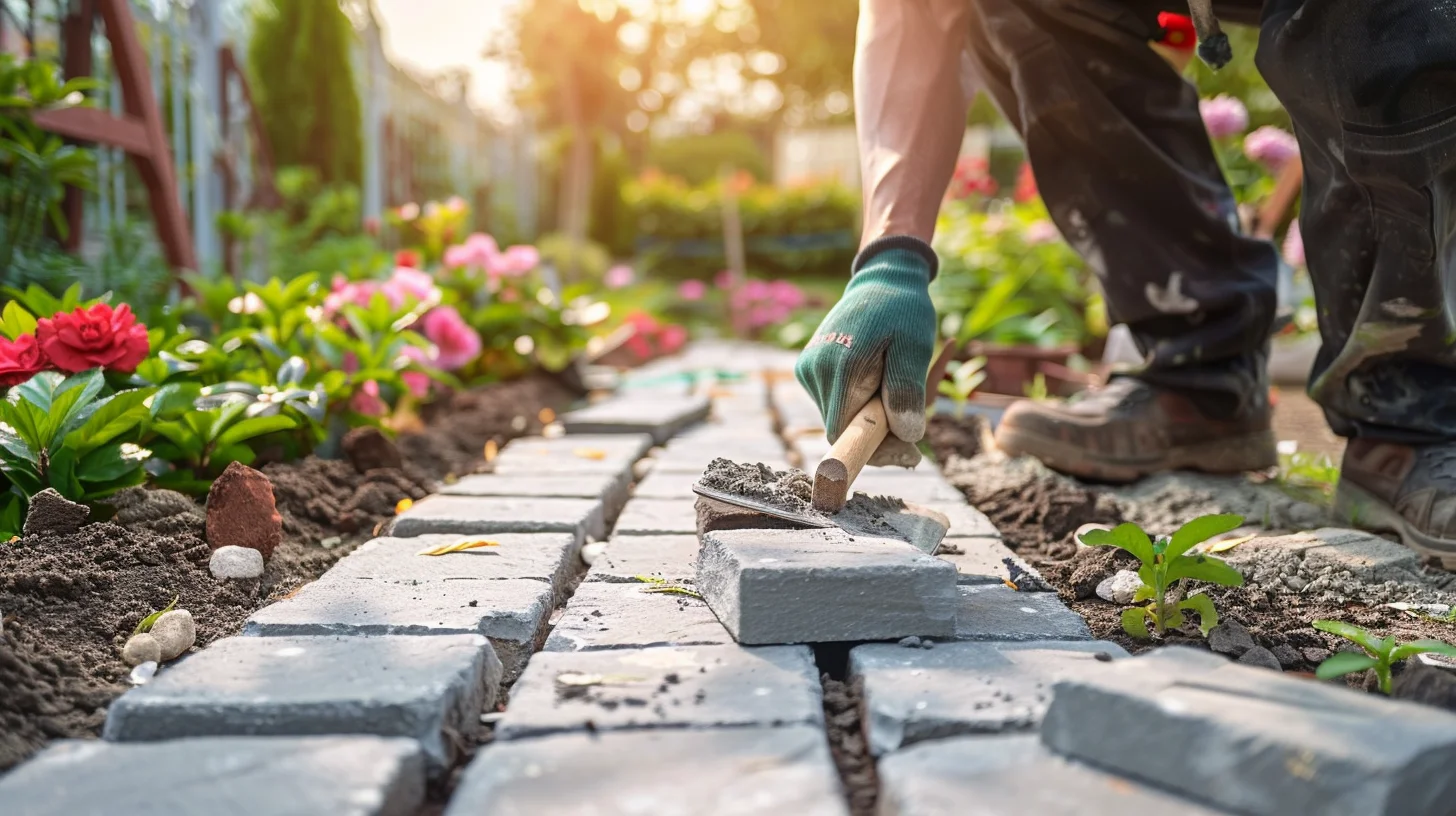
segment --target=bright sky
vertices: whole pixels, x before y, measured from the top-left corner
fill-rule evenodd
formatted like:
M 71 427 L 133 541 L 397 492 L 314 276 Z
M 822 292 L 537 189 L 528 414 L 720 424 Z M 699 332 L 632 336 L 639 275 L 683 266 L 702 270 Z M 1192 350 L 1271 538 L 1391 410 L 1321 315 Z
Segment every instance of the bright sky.
M 445 69 L 464 67 L 470 70 L 472 79 L 471 91 L 474 104 L 498 117 L 510 117 L 511 109 L 508 76 L 503 66 L 486 61 L 480 56 L 488 40 L 504 23 L 506 13 L 517 4 L 518 0 L 374 0 L 383 30 L 386 53 L 398 63 L 432 74 Z

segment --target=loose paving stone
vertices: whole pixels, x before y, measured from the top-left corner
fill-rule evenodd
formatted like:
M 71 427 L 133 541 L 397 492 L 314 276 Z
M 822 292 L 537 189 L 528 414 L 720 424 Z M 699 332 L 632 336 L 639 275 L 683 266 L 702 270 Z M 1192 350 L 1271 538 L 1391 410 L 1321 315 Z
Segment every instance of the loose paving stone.
M 697 512 L 695 506 L 695 496 L 683 499 L 664 499 L 634 498 L 628 503 L 619 517 L 613 532 L 614 537 L 648 535 L 695 534 L 697 530 Z
M 689 816 L 745 816 L 749 814 L 793 814 L 797 816 L 847 816 L 840 784 L 823 732 L 819 728 L 798 726 L 782 728 L 736 728 L 705 731 L 669 730 L 601 734 L 574 734 L 492 743 L 470 762 L 444 816 L 523 816 L 536 813 L 557 816 Z
M 217 736 L 306 736 L 359 734 L 414 738 L 422 746 L 432 773 L 441 772 L 453 762 L 462 743 L 478 731 L 480 711 L 496 698 L 502 675 L 501 664 L 485 637 L 477 635 L 444 635 L 436 637 L 234 637 L 222 639 L 118 698 L 109 708 L 103 734 L 106 740 L 129 742 Z
M 654 469 L 633 489 L 633 497 L 637 499 L 664 499 L 693 500 L 695 496 L 690 487 L 700 478 L 701 472 L 681 471 L 665 471 Z
M 1167 647 L 1136 658 L 1110 663 L 1058 682 L 1042 727 L 1042 742 L 1056 752 L 1123 774 L 1148 780 L 1193 799 L 1253 816 L 1302 813 L 1342 816 L 1430 816 L 1451 813 L 1456 796 L 1456 776 L 1448 772 L 1456 761 L 1456 715 L 1432 707 L 1355 692 L 1340 685 L 1317 683 L 1226 661 L 1216 654 L 1186 648 Z
M 544 472 L 561 472 L 555 468 L 586 467 L 602 463 L 629 465 L 646 454 L 654 444 L 653 437 L 648 433 L 624 434 L 573 434 L 557 438 L 525 437 L 513 440 L 502 449 L 493 464 L 498 465 L 534 465 L 552 469 Z
M 1114 643 L 1095 641 L 1042 641 L 1014 643 L 943 643 L 930 650 L 890 644 L 869 644 L 856 647 L 850 653 L 850 675 L 864 679 L 864 720 L 871 753 L 880 756 L 921 741 L 970 734 L 986 734 L 1032 730 L 1038 726 L 1051 700 L 1051 686 L 1059 678 L 1077 675 L 1094 662 L 1127 656 L 1126 651 Z
M 512 690 L 510 706 L 493 734 L 499 741 L 571 731 L 598 732 L 655 728 L 703 728 L 752 726 L 823 725 L 822 691 L 819 674 L 808 646 L 783 646 L 748 648 L 736 646 L 705 646 L 583 652 L 545 652 L 535 656 Z
M 587 536 L 605 538 L 604 507 L 600 501 L 583 499 L 485 497 L 434 495 L 420 501 L 392 520 L 386 532 L 395 537 L 412 537 L 429 534 L 487 535 L 514 532 L 526 533 L 570 532 L 580 541 Z
M 710 400 L 704 396 L 678 397 L 657 396 L 653 397 L 636 397 L 629 394 L 565 414 L 560 418 L 568 435 L 589 434 L 648 433 L 657 444 L 662 444 L 684 428 L 706 418 L 710 410 Z
M 667 536 L 617 536 L 610 540 L 605 550 L 592 565 L 585 578 L 586 582 L 639 583 L 638 576 L 648 577 L 676 584 L 692 583 L 696 575 L 696 562 L 699 546 L 697 538 L 691 535 L 671 535 Z
M 1083 816 L 1214 816 L 1224 813 L 1051 755 L 1031 735 L 1020 736 L 962 737 L 924 743 L 882 759 L 878 769 L 881 788 L 878 814 L 882 816 L 1020 816 L 1068 814 Z M 1290 813 L 1316 813 L 1312 810 L 1297 810 Z
M 443 580 L 488 580 L 533 579 L 547 582 L 559 593 L 577 569 L 581 543 L 570 533 L 500 533 L 487 536 L 470 536 L 433 534 L 407 538 L 389 537 L 370 540 L 336 563 L 326 574 L 327 579 L 374 579 L 398 583 Z M 496 545 L 436 556 L 421 555 L 421 551 L 464 542 L 490 541 Z
M 1009 571 L 1003 559 L 1010 558 L 1023 570 L 1029 573 L 1037 579 L 1042 579 L 1039 573 L 1011 550 L 998 538 L 983 537 L 973 538 L 946 537 L 937 553 L 937 557 L 957 567 L 959 584 L 1002 584 L 1009 576 Z
M 469 475 L 451 484 L 441 485 L 439 492 L 443 495 L 594 499 L 602 502 L 606 518 L 615 518 L 628 499 L 631 481 L 630 469 L 624 468 L 615 472 L 536 475 L 490 473 Z
M 382 635 L 443 636 L 479 634 L 489 638 L 502 665 L 506 682 L 517 676 L 543 636 L 554 604 L 552 585 L 544 580 L 465 580 L 441 579 L 401 581 L 339 577 L 330 572 L 291 597 L 258 610 L 244 624 L 243 635 L 267 637 L 298 636 L 365 636 Z
M 545 645 L 545 651 L 584 651 L 665 646 L 732 645 L 733 639 L 703 600 L 679 594 L 652 592 L 649 584 L 583 583 L 570 600 Z
M 956 575 L 953 566 L 926 555 L 904 542 L 848 534 L 836 530 L 735 530 L 704 534 L 697 572 L 697 588 L 738 641 L 745 644 L 798 643 L 890 639 L 913 635 L 946 636 L 955 631 Z
M 120 814 L 266 814 L 270 816 L 412 816 L 425 799 L 425 761 L 419 743 L 409 739 L 350 736 L 346 737 L 229 737 L 186 739 L 144 744 L 121 744 L 92 740 L 61 741 L 0 780 L 0 801 L 7 816 L 116 816 Z
M 965 641 L 988 641 L 1091 640 L 1092 636 L 1084 619 L 1064 605 L 1054 593 L 1036 591 L 1022 592 L 1003 585 L 963 585 L 958 587 L 960 602 L 956 620 L 955 639 Z

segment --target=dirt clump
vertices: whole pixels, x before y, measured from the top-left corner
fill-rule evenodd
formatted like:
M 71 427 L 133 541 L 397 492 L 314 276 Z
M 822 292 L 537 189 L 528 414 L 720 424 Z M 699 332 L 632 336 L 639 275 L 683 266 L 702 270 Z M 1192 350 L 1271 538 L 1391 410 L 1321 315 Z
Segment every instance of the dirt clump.
M 80 529 L 90 515 L 90 507 L 69 501 L 52 488 L 48 488 L 31 497 L 23 526 L 24 535 L 63 534 L 72 533 Z
M 952 455 L 960 458 L 969 459 L 991 450 L 994 444 L 990 439 L 991 429 L 988 421 L 980 415 L 972 414 L 960 419 L 945 415 L 932 415 L 927 424 L 925 439 L 942 461 Z
M 364 473 L 377 469 L 398 469 L 403 467 L 403 461 L 397 447 L 380 429 L 368 426 L 352 429 L 343 436 L 341 445 L 345 455 L 359 473 Z
M 715 458 L 697 480 L 702 487 L 722 493 L 741 497 L 798 515 L 814 518 L 827 518 L 812 508 L 813 481 L 805 472 L 794 468 L 779 471 L 761 463 L 740 464 L 724 458 Z

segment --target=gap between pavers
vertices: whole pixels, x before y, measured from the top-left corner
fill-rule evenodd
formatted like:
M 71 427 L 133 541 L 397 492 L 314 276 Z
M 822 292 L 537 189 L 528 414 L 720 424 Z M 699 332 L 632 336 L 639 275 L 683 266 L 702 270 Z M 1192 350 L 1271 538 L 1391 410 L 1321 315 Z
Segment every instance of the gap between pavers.
M 298 636 L 451 636 L 480 634 L 488 637 L 502 666 L 504 683 L 515 679 L 543 640 L 553 606 L 553 593 L 550 582 L 531 579 L 485 580 L 458 580 L 448 579 L 401 581 L 337 577 L 332 572 L 300 589 L 294 596 L 259 609 L 244 624 L 242 635 L 272 638 Z
M 701 646 L 578 652 L 543 652 L 533 657 L 525 673 L 513 687 L 509 709 L 494 731 L 495 740 L 509 740 L 572 731 L 597 733 L 622 730 L 804 725 L 823 726 L 822 690 L 812 653 L 804 645 L 749 648 L 734 646 Z
M 478 635 L 444 635 L 436 637 L 230 637 L 215 642 L 199 653 L 159 673 L 148 684 L 132 689 L 110 704 L 102 738 L 122 742 L 220 736 L 302 736 L 358 734 L 413 738 L 422 745 L 432 776 L 451 766 L 464 745 L 479 729 L 479 716 L 486 705 L 497 699 L 503 668 L 486 638 Z
M 597 582 L 587 582 L 580 585 L 567 604 L 544 646 L 544 651 L 583 651 L 661 646 L 733 645 L 734 640 L 703 600 L 679 594 L 652 592 L 653 585 Z
M 528 533 L 569 532 L 580 542 L 587 537 L 605 538 L 604 508 L 600 501 L 586 499 L 478 497 L 436 494 L 414 503 L 408 510 L 392 519 L 385 532 L 392 537 L 414 537 L 427 534 L 489 535 L 511 532 Z
M 1253 816 L 1305 813 L 1327 816 L 1450 816 L 1456 795 L 1456 715 L 1431 706 L 1398 701 L 1230 662 L 1218 655 L 1185 647 L 1166 647 L 1134 658 L 1116 661 L 1058 682 L 1040 733 L 1044 744 L 1057 753 L 1171 789 L 1189 798 Z
M 880 816 L 988 816 L 1075 814 L 1081 816 L 1232 816 L 1222 811 L 1198 805 L 1159 790 L 1058 758 L 1045 750 L 1034 735 L 962 737 L 923 743 L 880 760 L 878 770 L 880 785 Z M 1131 732 L 1138 731 L 1134 723 L 1120 726 Z M 1294 810 L 1290 814 L 1314 814 L 1314 810 Z
M 957 600 L 955 568 L 900 541 L 849 535 L 842 530 L 734 530 L 706 533 L 701 539 L 696 586 L 719 619 L 741 644 L 805 643 L 896 639 L 907 636 L 950 636 L 955 630 Z
M 613 532 L 613 537 L 649 535 L 653 536 L 695 534 L 697 530 L 696 498 L 667 499 L 633 498 L 629 501 L 618 519 Z
M 593 499 L 602 502 L 604 517 L 608 520 L 615 519 L 628 499 L 631 485 L 631 468 L 625 467 L 619 471 L 595 473 L 586 472 L 556 473 L 543 475 L 484 473 L 465 476 L 454 483 L 441 485 L 438 492 L 443 495 L 530 498 L 562 498 Z
M 1031 641 L 1048 640 L 1085 641 L 1092 640 L 1092 635 L 1084 619 L 1061 602 L 1055 593 L 1034 591 L 1016 591 L 1004 585 L 959 585 L 957 589 L 960 599 L 956 615 L 954 639 L 962 641 Z
M 133 814 L 327 814 L 331 816 L 414 816 L 425 801 L 425 758 L 418 741 L 350 735 L 346 737 L 227 737 L 184 739 L 153 743 L 113 743 L 95 740 L 61 740 L 0 779 L 0 809 L 8 816 L 129 816 Z
M 562 735 L 494 743 L 482 749 L 466 769 L 444 816 L 477 816 L 481 814 L 587 814 L 613 816 L 712 814 L 716 815 L 787 814 L 794 816 L 848 816 L 838 776 L 822 729 L 805 726 L 779 728 L 734 728 L 703 731 L 675 730 Z
M 880 756 L 921 741 L 970 734 L 987 734 L 1035 730 L 1051 701 L 1051 688 L 1056 680 L 1083 672 L 1095 662 L 1128 656 L 1122 647 L 1106 641 L 1039 641 L 1031 642 L 967 642 L 937 643 L 933 649 L 886 644 L 865 644 L 850 651 L 850 676 L 863 679 L 865 730 L 872 755 Z
M 705 396 L 671 397 L 663 396 L 635 397 L 629 393 L 590 406 L 564 414 L 560 419 L 568 436 L 585 434 L 600 435 L 623 433 L 645 433 L 651 435 L 655 443 L 661 444 L 683 429 L 706 418 L 711 410 L 710 400 Z
M 603 551 L 596 555 L 596 559 L 586 574 L 585 582 L 640 583 L 639 576 L 676 584 L 690 584 L 695 580 L 697 555 L 699 548 L 697 537 L 689 535 L 647 536 L 621 535 L 610 539 Z

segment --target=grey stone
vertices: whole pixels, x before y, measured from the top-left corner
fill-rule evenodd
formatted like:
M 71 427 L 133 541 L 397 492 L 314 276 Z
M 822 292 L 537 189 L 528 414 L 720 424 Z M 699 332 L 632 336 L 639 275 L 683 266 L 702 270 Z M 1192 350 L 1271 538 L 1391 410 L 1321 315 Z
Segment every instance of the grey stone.
M 501 665 L 487 640 L 479 635 L 445 635 L 437 637 L 227 637 L 118 698 L 109 708 L 103 734 L 106 740 L 129 742 L 217 736 L 305 736 L 359 734 L 413 738 L 421 743 L 433 773 L 441 771 L 453 763 L 462 737 L 468 738 L 478 730 L 478 717 L 487 702 L 494 702 L 501 680 Z
M 691 487 L 701 475 L 701 469 L 697 472 L 687 471 L 666 471 L 655 469 L 637 485 L 633 492 L 634 499 L 667 499 L 692 501 L 695 497 Z
M 1419 572 L 1419 556 L 1415 551 L 1376 535 L 1361 531 L 1338 528 L 1322 528 L 1311 533 L 1321 543 L 1304 550 L 1305 561 L 1314 564 L 1331 562 L 1361 573 L 1371 573 L 1377 576 L 1397 578 Z
M 1227 620 L 1222 622 L 1209 631 L 1207 639 L 1208 645 L 1211 651 L 1237 658 L 1256 646 L 1255 642 L 1247 629 L 1236 621 Z
M 654 592 L 652 584 L 582 583 L 554 627 L 544 647 L 545 651 L 579 651 L 681 645 L 730 645 L 734 640 L 703 600 L 682 595 Z
M 1142 580 L 1136 572 L 1124 569 L 1118 571 L 1099 582 L 1095 589 L 1095 594 L 1103 600 L 1120 605 L 1131 604 L 1137 592 L 1142 586 Z
M 661 730 L 594 735 L 573 734 L 495 743 L 482 750 L 467 768 L 444 816 L 479 816 L 483 814 L 551 814 L 555 816 L 688 816 L 746 816 L 750 814 L 793 814 L 797 816 L 848 816 L 838 777 L 822 729 L 805 726 L 778 728 L 738 728 L 703 731 Z
M 439 492 L 444 495 L 594 499 L 602 502 L 606 518 L 614 518 L 627 501 L 631 479 L 629 466 L 610 472 L 530 475 L 521 473 L 485 473 L 466 476 L 451 484 L 441 485 Z
M 512 688 L 510 706 L 494 732 L 498 741 L 569 731 L 609 731 L 654 728 L 699 728 L 751 726 L 822 725 L 823 711 L 819 674 L 808 646 L 784 646 L 749 648 L 736 646 L 703 646 L 581 652 L 544 652 L 533 657 L 525 673 Z
M 415 503 L 412 507 L 392 520 L 387 530 L 388 534 L 397 537 L 412 537 L 429 534 L 487 535 L 512 532 L 528 533 L 569 532 L 580 542 L 587 536 L 601 538 L 605 536 L 604 507 L 600 501 L 586 499 L 486 497 L 435 495 Z
M 664 396 L 646 397 L 622 396 L 562 415 L 561 420 L 568 435 L 589 434 L 646 433 L 658 444 L 662 444 L 682 429 L 707 417 L 710 410 L 710 400 L 703 396 L 673 397 Z
M 694 498 L 678 499 L 657 499 L 635 498 L 628 503 L 619 517 L 613 532 L 614 537 L 641 535 L 695 534 L 697 530 L 697 515 Z
M 418 581 L 532 579 L 548 582 L 559 594 L 576 570 L 580 543 L 571 533 L 500 533 L 472 536 L 433 534 L 409 538 L 387 537 L 369 541 L 336 563 L 327 574 L 328 579 L 357 578 L 406 583 Z M 464 541 L 494 541 L 496 545 L 439 556 L 419 555 L 423 550 Z
M 950 523 L 947 535 L 959 538 L 1001 538 L 1000 533 L 987 516 L 969 505 L 963 499 L 949 502 L 941 501 L 916 502 L 923 505 L 946 515 Z M 862 488 L 856 483 L 856 490 L 863 492 Z M 915 503 L 915 498 L 907 500 Z
M 637 576 L 645 576 L 679 584 L 693 582 L 696 574 L 696 562 L 699 546 L 697 538 L 690 535 L 666 536 L 619 536 L 612 538 L 593 564 L 586 577 L 586 582 L 637 583 Z
M 1099 641 L 1039 641 L 1014 643 L 941 643 L 933 651 L 911 650 L 888 644 L 866 644 L 851 650 L 850 675 L 864 679 L 864 722 L 871 752 L 878 757 L 917 742 L 951 736 L 1035 730 L 1050 703 L 1052 683 L 1063 677 L 1075 676 L 1100 659 L 1127 657 L 1126 651 L 1114 643 Z
M 409 739 L 348 736 L 344 737 L 230 737 L 185 739 L 143 744 L 122 744 L 93 740 L 61 741 L 0 780 L 0 801 L 7 816 L 117 816 L 121 814 L 255 814 L 271 816 L 413 816 L 425 799 L 425 759 L 418 743 Z
M 1229 662 L 1215 654 L 1187 648 L 1167 647 L 1138 657 L 1102 665 L 1058 683 L 1041 731 L 1043 742 L 1054 751 L 1124 775 L 1142 778 L 1197 800 L 1253 816 L 1300 813 L 1336 816 L 1429 816 L 1449 814 L 1456 791 L 1456 776 L 1448 772 L 1456 761 L 1456 715 L 1432 707 L 1390 700 L 1332 684 L 1316 683 Z
M 962 737 L 924 743 L 884 758 L 879 765 L 879 816 L 1049 816 L 1069 814 L 1083 816 L 1218 816 L 1219 811 L 1055 757 L 1039 745 L 1034 735 Z
M 764 437 L 742 434 L 730 435 L 726 434 L 716 439 L 699 439 L 683 442 L 675 440 L 667 449 L 654 457 L 656 461 L 655 471 L 701 474 L 715 458 L 726 458 L 743 463 L 760 463 L 781 471 L 789 467 L 785 451 L 781 442 L 771 436 Z
M 1092 636 L 1084 619 L 1064 605 L 1053 592 L 1020 592 L 1003 585 L 965 585 L 959 587 L 960 605 L 957 613 L 955 639 L 973 641 L 1091 640 Z
M 517 675 L 543 636 L 553 605 L 553 592 L 549 582 L 526 579 L 493 581 L 436 579 L 404 582 L 337 577 L 331 573 L 307 585 L 291 597 L 257 610 L 244 624 L 243 635 L 268 637 L 345 635 L 350 636 L 396 635 L 425 636 L 480 634 L 489 637 L 508 681 Z
M 1012 551 L 999 538 L 991 537 L 968 538 L 946 537 L 935 556 L 952 564 L 957 568 L 959 582 L 963 584 L 1002 584 L 1008 577 L 1008 569 L 1003 559 L 1010 558 L 1021 568 L 1037 579 L 1041 579 L 1040 573 Z
M 908 470 L 901 468 L 867 468 L 855 479 L 853 490 L 874 495 L 887 495 L 939 509 L 943 504 L 954 505 L 965 505 L 965 496 L 928 463 L 923 463 L 916 469 Z M 979 522 L 974 525 L 953 525 L 953 535 L 968 536 L 988 534 L 1000 537 L 993 527 L 991 533 L 977 532 Z M 815 462 L 807 462 L 807 466 L 812 468 Z
M 604 465 L 618 467 L 630 464 L 643 457 L 654 444 L 653 438 L 647 433 L 625 434 L 577 434 L 555 438 L 535 437 L 523 437 L 512 441 L 502 449 L 493 463 L 496 467 L 522 465 L 543 468 L 541 472 L 570 472 L 572 468 L 584 473 Z
M 209 569 L 213 577 L 220 579 L 254 579 L 262 576 L 266 567 L 261 551 L 252 548 L 228 545 L 214 550 L 209 560 Z
M 953 633 L 956 602 L 956 572 L 949 564 L 924 554 L 904 542 L 850 535 L 837 530 L 739 530 L 708 533 L 703 537 L 697 575 L 697 587 L 724 625 L 744 644 L 794 643 L 894 639 L 910 635 L 937 636 Z
M 1278 658 L 1267 648 L 1256 645 L 1244 653 L 1237 662 L 1241 664 L 1268 669 L 1275 671 L 1282 671 L 1282 667 Z

